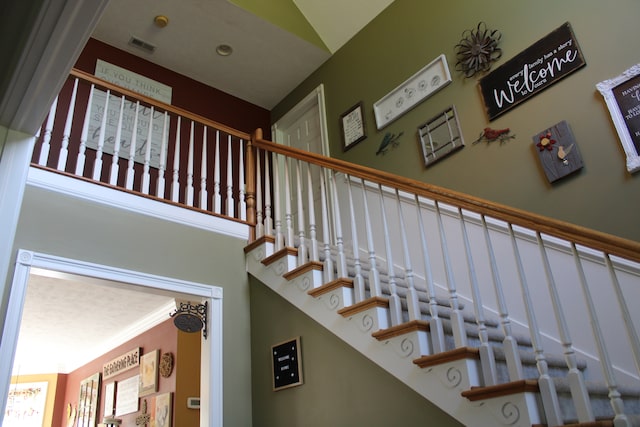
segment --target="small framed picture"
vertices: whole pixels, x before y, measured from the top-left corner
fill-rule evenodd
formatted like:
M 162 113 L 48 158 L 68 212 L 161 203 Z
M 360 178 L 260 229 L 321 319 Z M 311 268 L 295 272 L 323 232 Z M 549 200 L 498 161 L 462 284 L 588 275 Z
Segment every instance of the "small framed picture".
M 140 397 L 152 394 L 158 392 L 158 370 L 159 350 L 155 350 L 148 353 L 143 354 L 140 359 L 139 392 Z
M 595 85 L 604 98 L 604 99 L 626 155 L 626 167 L 629 172 L 637 172 L 640 168 L 640 63 L 624 71 L 621 75 L 601 82 Z
M 272 346 L 272 354 L 273 390 L 276 391 L 296 386 L 303 384 L 302 367 L 300 343 L 300 336 Z
M 430 166 L 434 163 L 464 147 L 464 141 L 462 136 L 455 106 L 451 106 L 426 122 L 418 128 L 418 134 L 422 149 L 425 166 Z
M 340 121 L 343 139 L 343 151 L 346 151 L 354 146 L 366 138 L 366 131 L 363 108 L 363 103 L 359 102 L 340 116 Z

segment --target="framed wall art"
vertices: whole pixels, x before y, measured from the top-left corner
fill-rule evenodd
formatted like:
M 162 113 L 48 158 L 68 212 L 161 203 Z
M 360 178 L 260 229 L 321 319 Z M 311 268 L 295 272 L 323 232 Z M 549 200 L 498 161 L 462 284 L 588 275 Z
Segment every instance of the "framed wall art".
M 435 93 L 446 86 L 452 81 L 445 54 L 442 54 L 374 104 L 374 112 L 376 121 L 377 129 L 380 130 Z
M 423 153 L 424 162 L 427 167 L 458 150 L 464 147 L 464 141 L 462 136 L 455 106 L 452 105 L 426 122 L 418 128 L 418 134 Z
M 100 384 L 100 373 L 97 373 L 81 381 L 78 401 L 77 420 L 77 427 L 94 427 L 96 424 L 99 398 Z
M 351 148 L 366 138 L 366 132 L 363 108 L 363 103 L 359 102 L 340 116 L 340 122 L 343 140 L 343 152 Z
M 158 391 L 158 372 L 159 350 L 154 350 L 141 356 L 140 361 L 140 371 L 139 394 L 140 397 L 155 393 Z
M 637 172 L 640 168 L 640 63 L 624 71 L 620 76 L 600 82 L 596 86 L 598 90 L 603 96 L 613 122 L 626 155 L 626 167 L 629 172 Z
M 298 337 L 272 346 L 272 362 L 273 384 L 273 390 L 276 391 L 296 386 L 303 384 L 302 367 L 300 341 L 300 337 Z

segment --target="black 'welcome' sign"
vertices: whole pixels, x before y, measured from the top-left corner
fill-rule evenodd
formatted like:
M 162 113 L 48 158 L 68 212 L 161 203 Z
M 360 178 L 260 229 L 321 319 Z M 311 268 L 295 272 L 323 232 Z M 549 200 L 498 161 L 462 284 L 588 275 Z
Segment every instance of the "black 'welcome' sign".
M 567 22 L 514 57 L 504 64 L 480 79 L 479 84 L 489 120 L 493 120 L 505 112 L 550 86 L 569 74 L 586 65 L 580 49 L 569 23 Z

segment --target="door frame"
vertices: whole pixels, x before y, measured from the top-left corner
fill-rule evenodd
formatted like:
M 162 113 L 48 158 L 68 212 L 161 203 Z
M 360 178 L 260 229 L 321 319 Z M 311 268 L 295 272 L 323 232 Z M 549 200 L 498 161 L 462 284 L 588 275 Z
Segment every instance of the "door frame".
M 222 288 L 210 285 L 186 281 L 103 265 L 91 263 L 20 249 L 17 254 L 13 278 L 0 346 L 0 366 L 13 366 L 15 353 L 29 277 L 33 269 L 47 270 L 62 275 L 79 275 L 91 279 L 105 280 L 129 284 L 133 286 L 168 292 L 191 295 L 208 303 L 208 338 L 201 338 L 201 365 L 207 368 L 201 370 L 201 390 L 200 425 L 223 427 L 223 390 L 222 377 L 223 373 L 222 358 L 223 343 L 222 314 Z M 0 424 L 3 418 L 10 386 L 12 369 L 4 369 L 0 375 Z
M 284 132 L 290 125 L 296 121 L 310 108 L 317 105 L 319 116 L 322 152 L 321 154 L 330 158 L 330 153 L 328 137 L 325 100 L 324 91 L 324 85 L 320 84 L 310 93 L 283 116 L 278 121 L 272 125 L 272 134 L 274 142 L 283 144 Z

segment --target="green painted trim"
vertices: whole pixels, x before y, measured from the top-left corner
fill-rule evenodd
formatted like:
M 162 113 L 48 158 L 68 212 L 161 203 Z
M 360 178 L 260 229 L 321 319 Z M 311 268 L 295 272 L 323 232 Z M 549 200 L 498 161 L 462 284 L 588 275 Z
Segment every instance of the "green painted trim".
M 330 51 L 313 27 L 292 0 L 271 0 L 267 2 L 260 0 L 229 0 L 234 4 L 275 25 L 328 52 Z

